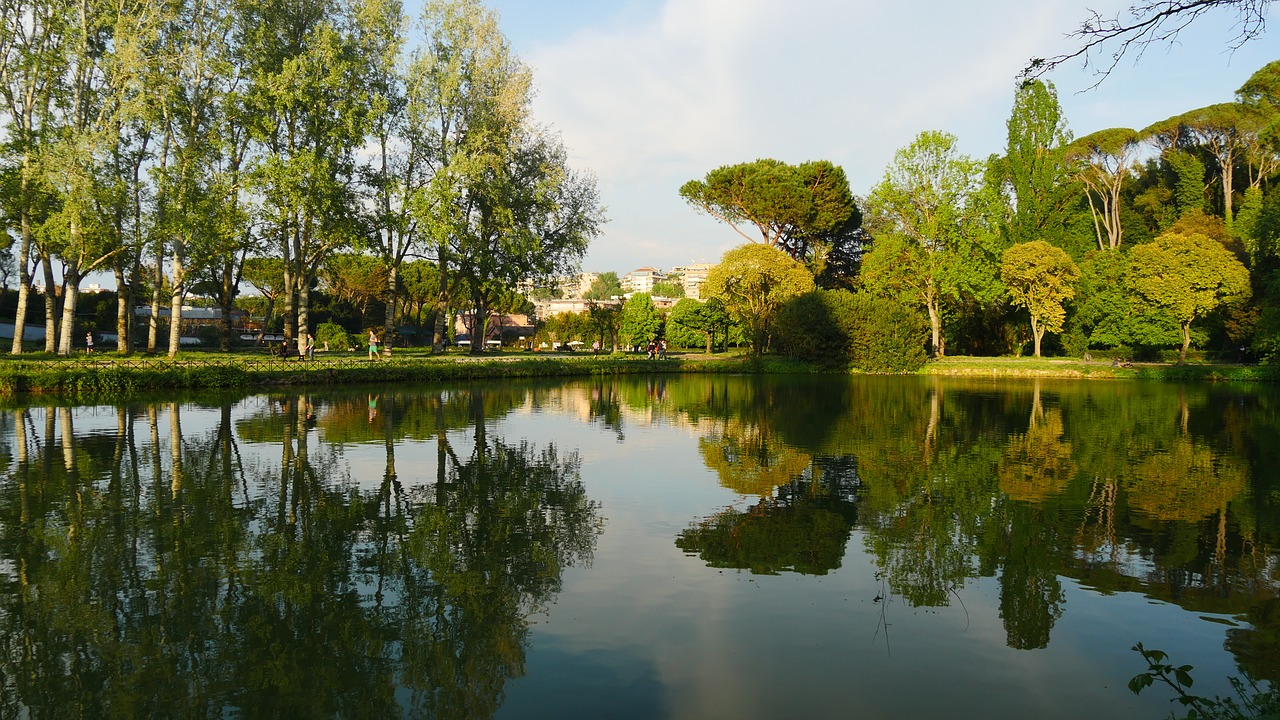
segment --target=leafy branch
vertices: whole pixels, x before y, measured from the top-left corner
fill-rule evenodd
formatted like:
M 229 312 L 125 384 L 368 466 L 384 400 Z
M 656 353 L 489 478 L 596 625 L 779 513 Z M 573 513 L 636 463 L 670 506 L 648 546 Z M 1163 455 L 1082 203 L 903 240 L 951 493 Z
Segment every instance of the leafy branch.
M 1167 662 L 1167 654 L 1159 650 L 1147 650 L 1140 641 L 1132 649 L 1142 655 L 1148 664 L 1148 669 L 1130 679 L 1127 687 L 1136 695 L 1157 682 L 1164 684 L 1174 691 L 1175 697 L 1170 701 L 1176 701 L 1188 708 L 1187 719 L 1247 720 L 1253 718 L 1275 717 L 1280 708 L 1280 691 L 1274 688 L 1262 691 L 1252 679 L 1230 678 L 1230 682 L 1240 700 L 1239 704 L 1232 698 L 1206 698 L 1192 694 L 1188 691 L 1193 684 L 1192 665 L 1175 666 Z

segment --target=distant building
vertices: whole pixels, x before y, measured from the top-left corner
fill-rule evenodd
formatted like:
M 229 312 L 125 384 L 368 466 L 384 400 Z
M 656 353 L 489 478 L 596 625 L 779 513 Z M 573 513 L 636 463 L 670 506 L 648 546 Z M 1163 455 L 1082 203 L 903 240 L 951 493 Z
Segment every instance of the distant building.
M 486 327 L 487 335 L 486 340 L 505 340 L 513 342 L 518 338 L 522 339 L 533 335 L 535 329 L 533 319 L 523 314 L 492 313 L 489 317 Z M 468 335 L 471 318 L 471 312 L 463 312 L 456 317 L 454 326 L 455 336 L 472 340 Z
M 222 310 L 218 308 L 196 307 L 185 305 L 181 309 L 181 322 L 187 326 L 201 326 L 220 325 L 222 318 Z M 238 310 L 231 310 L 232 327 L 244 327 L 247 316 L 245 312 Z M 152 309 L 148 306 L 137 306 L 134 310 L 135 318 L 140 322 L 145 319 L 150 319 Z M 160 306 L 158 317 L 168 319 L 171 314 L 170 306 Z
M 679 274 L 681 283 L 685 292 L 685 297 L 702 300 L 701 288 L 706 279 L 709 272 L 715 265 L 707 263 L 692 263 L 686 266 L 674 267 L 670 270 L 671 275 Z
M 596 280 L 600 277 L 601 273 L 597 272 L 583 272 L 576 277 L 576 286 L 571 287 L 567 284 L 564 288 L 564 297 L 569 298 L 581 298 L 588 292 Z
M 592 302 L 580 298 L 569 298 L 534 301 L 536 319 L 540 321 L 553 316 L 565 313 L 579 313 L 587 311 Z M 622 301 L 616 300 L 594 301 L 595 305 L 619 305 Z
M 650 267 L 642 267 L 627 273 L 621 280 L 624 293 L 628 294 L 641 292 L 651 293 L 655 284 L 665 281 L 666 275 L 658 269 Z

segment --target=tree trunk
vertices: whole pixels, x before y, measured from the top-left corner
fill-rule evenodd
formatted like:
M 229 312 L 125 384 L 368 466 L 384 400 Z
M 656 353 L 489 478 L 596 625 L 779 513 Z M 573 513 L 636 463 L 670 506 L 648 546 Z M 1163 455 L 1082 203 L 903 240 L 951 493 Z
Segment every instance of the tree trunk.
M 171 360 L 176 356 L 180 348 L 182 302 L 185 295 L 186 280 L 185 251 L 186 245 L 183 238 L 175 236 L 173 247 L 173 257 L 172 262 L 173 280 L 170 301 L 170 327 L 168 349 L 168 356 Z
M 443 352 L 448 337 L 447 333 L 448 329 L 446 324 L 449 318 L 448 266 L 446 257 L 442 246 L 438 263 L 439 267 L 438 278 L 439 286 L 435 309 L 436 319 L 432 345 L 434 354 Z
M 1182 337 L 1183 340 L 1179 355 L 1178 364 L 1181 365 L 1185 364 L 1187 354 L 1191 340 L 1190 335 L 1190 319 L 1181 323 Z
M 309 307 L 309 292 L 310 278 L 304 275 L 299 278 L 297 315 L 298 321 L 296 336 L 301 343 L 310 330 Z M 384 332 L 383 341 L 389 341 Z
M 296 276 L 286 259 L 283 282 L 283 301 L 284 305 L 282 314 L 284 322 L 283 327 L 283 332 L 286 342 L 294 337 L 293 327 L 295 307 L 295 299 Z
M 168 352 L 168 358 L 175 358 L 180 347 L 181 329 L 181 320 L 183 293 L 175 288 L 170 297 L 170 318 Z
M 931 347 L 934 357 L 942 357 L 944 353 L 941 343 L 941 324 L 940 313 L 936 303 L 932 300 L 926 301 L 926 307 L 929 317 L 931 332 Z
M 391 265 L 388 272 L 387 301 L 385 310 L 384 329 L 384 340 L 389 343 L 395 330 L 395 312 L 397 301 L 398 270 L 395 265 Z
M 25 317 L 27 310 L 31 288 L 31 278 L 25 270 L 26 260 L 20 260 L 20 265 L 23 269 L 22 276 L 20 283 L 14 325 L 14 336 L 10 354 L 19 355 L 23 350 L 22 342 L 25 334 Z
M 30 172 L 30 162 L 29 153 L 24 151 L 22 174 L 20 184 L 20 218 L 21 236 L 19 254 L 17 259 L 19 270 L 19 294 L 14 323 L 14 334 L 11 353 L 15 355 L 21 354 L 23 350 L 22 344 L 25 332 L 26 315 L 31 286 L 31 275 L 28 265 L 31 248 L 31 236 L 29 202 L 30 193 L 28 176 Z
M 156 253 L 155 257 L 156 263 L 153 280 L 153 287 L 150 306 L 150 317 L 148 329 L 147 353 L 152 354 L 156 353 L 158 345 L 159 317 L 161 290 L 163 283 L 163 242 L 157 241 Z
M 117 267 L 114 272 L 117 288 L 116 328 L 117 336 L 117 352 L 122 355 L 128 354 L 130 346 L 131 334 L 129 319 L 129 314 L 133 304 L 134 292 L 132 283 L 127 282 L 123 268 Z
M 1042 325 L 1037 322 L 1037 317 L 1032 314 L 1031 320 L 1034 342 L 1034 355 L 1037 359 L 1041 357 L 1041 349 L 1042 339 L 1045 331 Z
M 53 275 L 51 260 L 47 254 L 42 253 L 43 272 L 45 281 L 45 291 L 44 295 L 45 307 L 45 352 L 51 354 L 55 353 L 57 338 L 57 313 L 58 304 L 56 286 Z
M 80 281 L 78 269 L 73 264 L 64 271 L 64 275 L 62 324 L 60 329 L 59 346 L 58 354 L 69 356 L 73 353 L 74 344 L 73 335 L 75 328 L 75 314 L 78 295 L 78 285 Z

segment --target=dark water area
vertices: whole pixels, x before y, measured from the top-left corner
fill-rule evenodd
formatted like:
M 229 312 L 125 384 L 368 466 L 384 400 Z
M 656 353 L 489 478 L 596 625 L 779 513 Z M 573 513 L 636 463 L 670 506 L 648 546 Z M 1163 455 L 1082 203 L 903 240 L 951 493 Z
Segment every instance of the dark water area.
M 1125 684 L 1146 665 L 1130 648 L 1139 641 L 1193 666 L 1197 694 L 1230 694 L 1229 676 L 1280 680 L 1280 395 L 1272 388 L 1100 381 L 987 381 L 917 378 L 683 376 L 299 391 L 78 407 L 31 399 L 0 410 L 0 718 L 139 717 L 192 718 L 669 718 L 922 717 L 1159 718 L 1176 709 L 1158 687 L 1135 698 Z

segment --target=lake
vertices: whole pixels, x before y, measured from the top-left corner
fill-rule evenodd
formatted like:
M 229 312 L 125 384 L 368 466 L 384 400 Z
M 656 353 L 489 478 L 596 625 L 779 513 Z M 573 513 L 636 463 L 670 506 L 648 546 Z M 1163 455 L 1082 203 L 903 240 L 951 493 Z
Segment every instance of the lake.
M 1229 676 L 1280 679 L 1280 396 L 1273 388 L 1131 382 L 690 375 L 448 385 L 287 390 L 246 396 L 198 395 L 73 407 L 35 398 L 0 410 L 0 717 L 582 718 L 1011 717 L 1160 718 L 1175 709 L 1162 687 L 1134 697 L 1126 682 L 1146 667 L 1133 644 L 1166 650 L 1175 665 L 1192 664 L 1198 695 L 1230 694 Z

